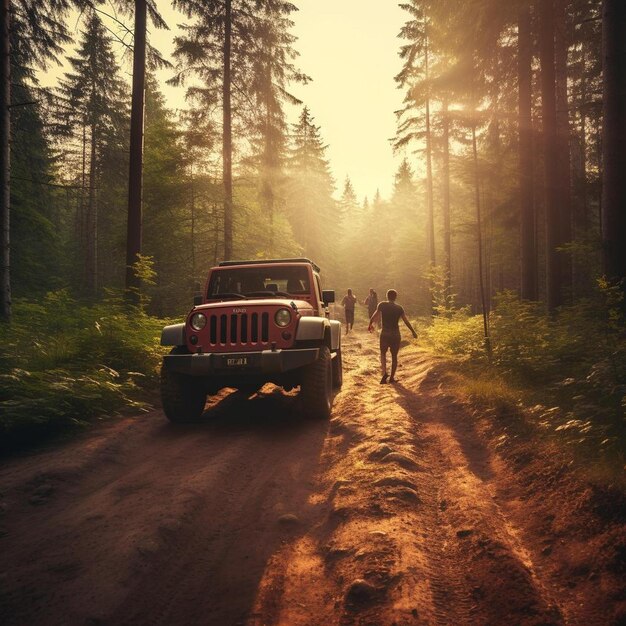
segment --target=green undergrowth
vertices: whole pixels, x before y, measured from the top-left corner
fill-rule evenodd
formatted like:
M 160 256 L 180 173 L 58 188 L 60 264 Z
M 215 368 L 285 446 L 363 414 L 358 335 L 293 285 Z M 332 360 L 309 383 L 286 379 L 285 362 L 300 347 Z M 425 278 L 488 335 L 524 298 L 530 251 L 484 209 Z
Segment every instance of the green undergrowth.
M 21 300 L 14 303 L 13 320 L 10 325 L 0 325 L 0 449 L 8 448 L 18 442 L 29 442 L 122 410 L 139 411 L 149 406 L 146 399 L 156 387 L 161 350 L 159 343 L 160 330 L 166 321 L 146 315 L 139 307 L 129 308 L 118 294 L 110 292 L 102 302 L 90 305 L 78 303 L 65 290 L 49 293 L 38 302 Z
M 421 336 L 428 347 L 435 352 L 452 358 L 456 365 L 460 389 L 477 404 L 493 408 L 498 415 L 512 423 L 525 424 L 572 447 L 578 455 L 609 460 L 614 466 L 623 468 L 626 454 L 626 334 L 619 290 L 601 282 L 596 298 L 561 308 L 555 316 L 547 316 L 541 304 L 521 300 L 511 292 L 500 293 L 489 317 L 492 357 L 490 363 L 485 349 L 482 317 L 473 315 L 466 310 L 458 310 L 436 317 L 432 323 L 422 328 Z

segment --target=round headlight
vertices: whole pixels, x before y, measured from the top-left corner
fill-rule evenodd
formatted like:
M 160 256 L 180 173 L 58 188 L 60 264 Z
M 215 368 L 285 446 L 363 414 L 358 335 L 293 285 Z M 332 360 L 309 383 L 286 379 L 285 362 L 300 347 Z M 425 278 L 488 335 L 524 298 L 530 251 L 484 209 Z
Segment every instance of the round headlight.
M 205 326 L 207 322 L 206 316 L 202 313 L 194 313 L 190 320 L 190 325 L 194 330 L 198 331 L 202 330 Z
M 291 321 L 291 312 L 287 309 L 279 309 L 275 315 L 275 320 L 276 324 L 280 327 L 284 327 L 288 325 Z

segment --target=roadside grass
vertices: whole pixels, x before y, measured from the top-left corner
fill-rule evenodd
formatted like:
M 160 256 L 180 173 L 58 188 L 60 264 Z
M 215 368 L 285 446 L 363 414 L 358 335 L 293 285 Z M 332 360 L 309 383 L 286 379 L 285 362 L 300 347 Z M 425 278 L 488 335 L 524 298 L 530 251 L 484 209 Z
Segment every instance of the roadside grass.
M 122 411 L 140 411 L 149 408 L 149 398 L 156 388 L 159 362 L 163 351 L 159 345 L 160 330 L 167 321 L 148 316 L 139 308 L 129 309 L 118 294 L 110 292 L 102 303 L 91 305 L 79 303 L 66 290 L 48 293 L 40 302 L 20 300 L 14 303 L 14 322 L 0 326 L 0 450 L 4 451 L 82 426 L 96 419 Z
M 548 389 L 518 386 L 496 370 L 453 361 L 446 375 L 446 381 L 455 394 L 464 399 L 482 414 L 493 418 L 495 424 L 509 438 L 527 438 L 534 437 L 554 443 L 575 463 L 578 469 L 590 482 L 604 485 L 613 484 L 626 495 L 626 458 L 624 454 L 623 439 L 613 425 L 572 419 L 571 412 L 556 403 L 561 401 Z
M 420 337 L 422 346 L 436 354 L 446 356 L 452 364 L 449 376 L 450 384 L 473 404 L 491 412 L 510 429 L 532 429 L 568 448 L 575 457 L 593 464 L 598 471 L 623 475 L 626 455 L 626 331 L 617 292 L 607 285 L 601 285 L 597 299 L 561 309 L 557 317 L 547 317 L 539 304 L 521 301 L 512 293 L 500 294 L 490 320 L 493 354 L 492 363 L 488 362 L 483 343 L 481 318 L 463 310 L 439 316 L 431 322 L 420 321 Z

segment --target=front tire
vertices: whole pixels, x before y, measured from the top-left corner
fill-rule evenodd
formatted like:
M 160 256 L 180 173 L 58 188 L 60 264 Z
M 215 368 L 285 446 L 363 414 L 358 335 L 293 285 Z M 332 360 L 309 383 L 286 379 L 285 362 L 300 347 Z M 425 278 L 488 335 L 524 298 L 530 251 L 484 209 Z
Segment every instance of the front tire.
M 333 386 L 332 360 L 330 351 L 327 346 L 321 346 L 317 360 L 303 369 L 300 394 L 306 415 L 312 419 L 323 420 L 329 419 L 331 413 L 333 398 L 332 386 Z
M 165 415 L 171 422 L 180 423 L 195 421 L 202 415 L 206 402 L 207 393 L 202 380 L 194 377 L 168 371 L 166 367 L 162 364 L 160 383 L 162 405 Z M 180 348 L 174 348 L 170 354 L 176 354 L 187 353 Z

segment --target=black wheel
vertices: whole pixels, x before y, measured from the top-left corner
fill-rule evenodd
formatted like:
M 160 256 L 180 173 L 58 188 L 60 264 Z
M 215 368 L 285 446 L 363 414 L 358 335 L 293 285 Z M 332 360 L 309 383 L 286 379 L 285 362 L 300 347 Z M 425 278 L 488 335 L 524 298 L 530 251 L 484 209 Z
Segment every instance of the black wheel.
M 334 389 L 339 389 L 342 387 L 343 377 L 343 373 L 342 358 L 341 347 L 336 351 L 336 355 L 332 362 L 332 384 Z
M 303 368 L 301 383 L 301 390 L 300 394 L 306 415 L 313 419 L 327 419 L 330 417 L 333 399 L 332 384 L 332 364 L 331 353 L 327 346 L 322 346 L 320 350 L 318 359 L 313 363 Z
M 202 415 L 206 402 L 207 393 L 203 381 L 197 378 L 169 371 L 162 364 L 160 383 L 162 404 L 165 415 L 171 422 L 182 423 L 196 420 Z M 184 348 L 174 348 L 170 354 L 188 353 Z

